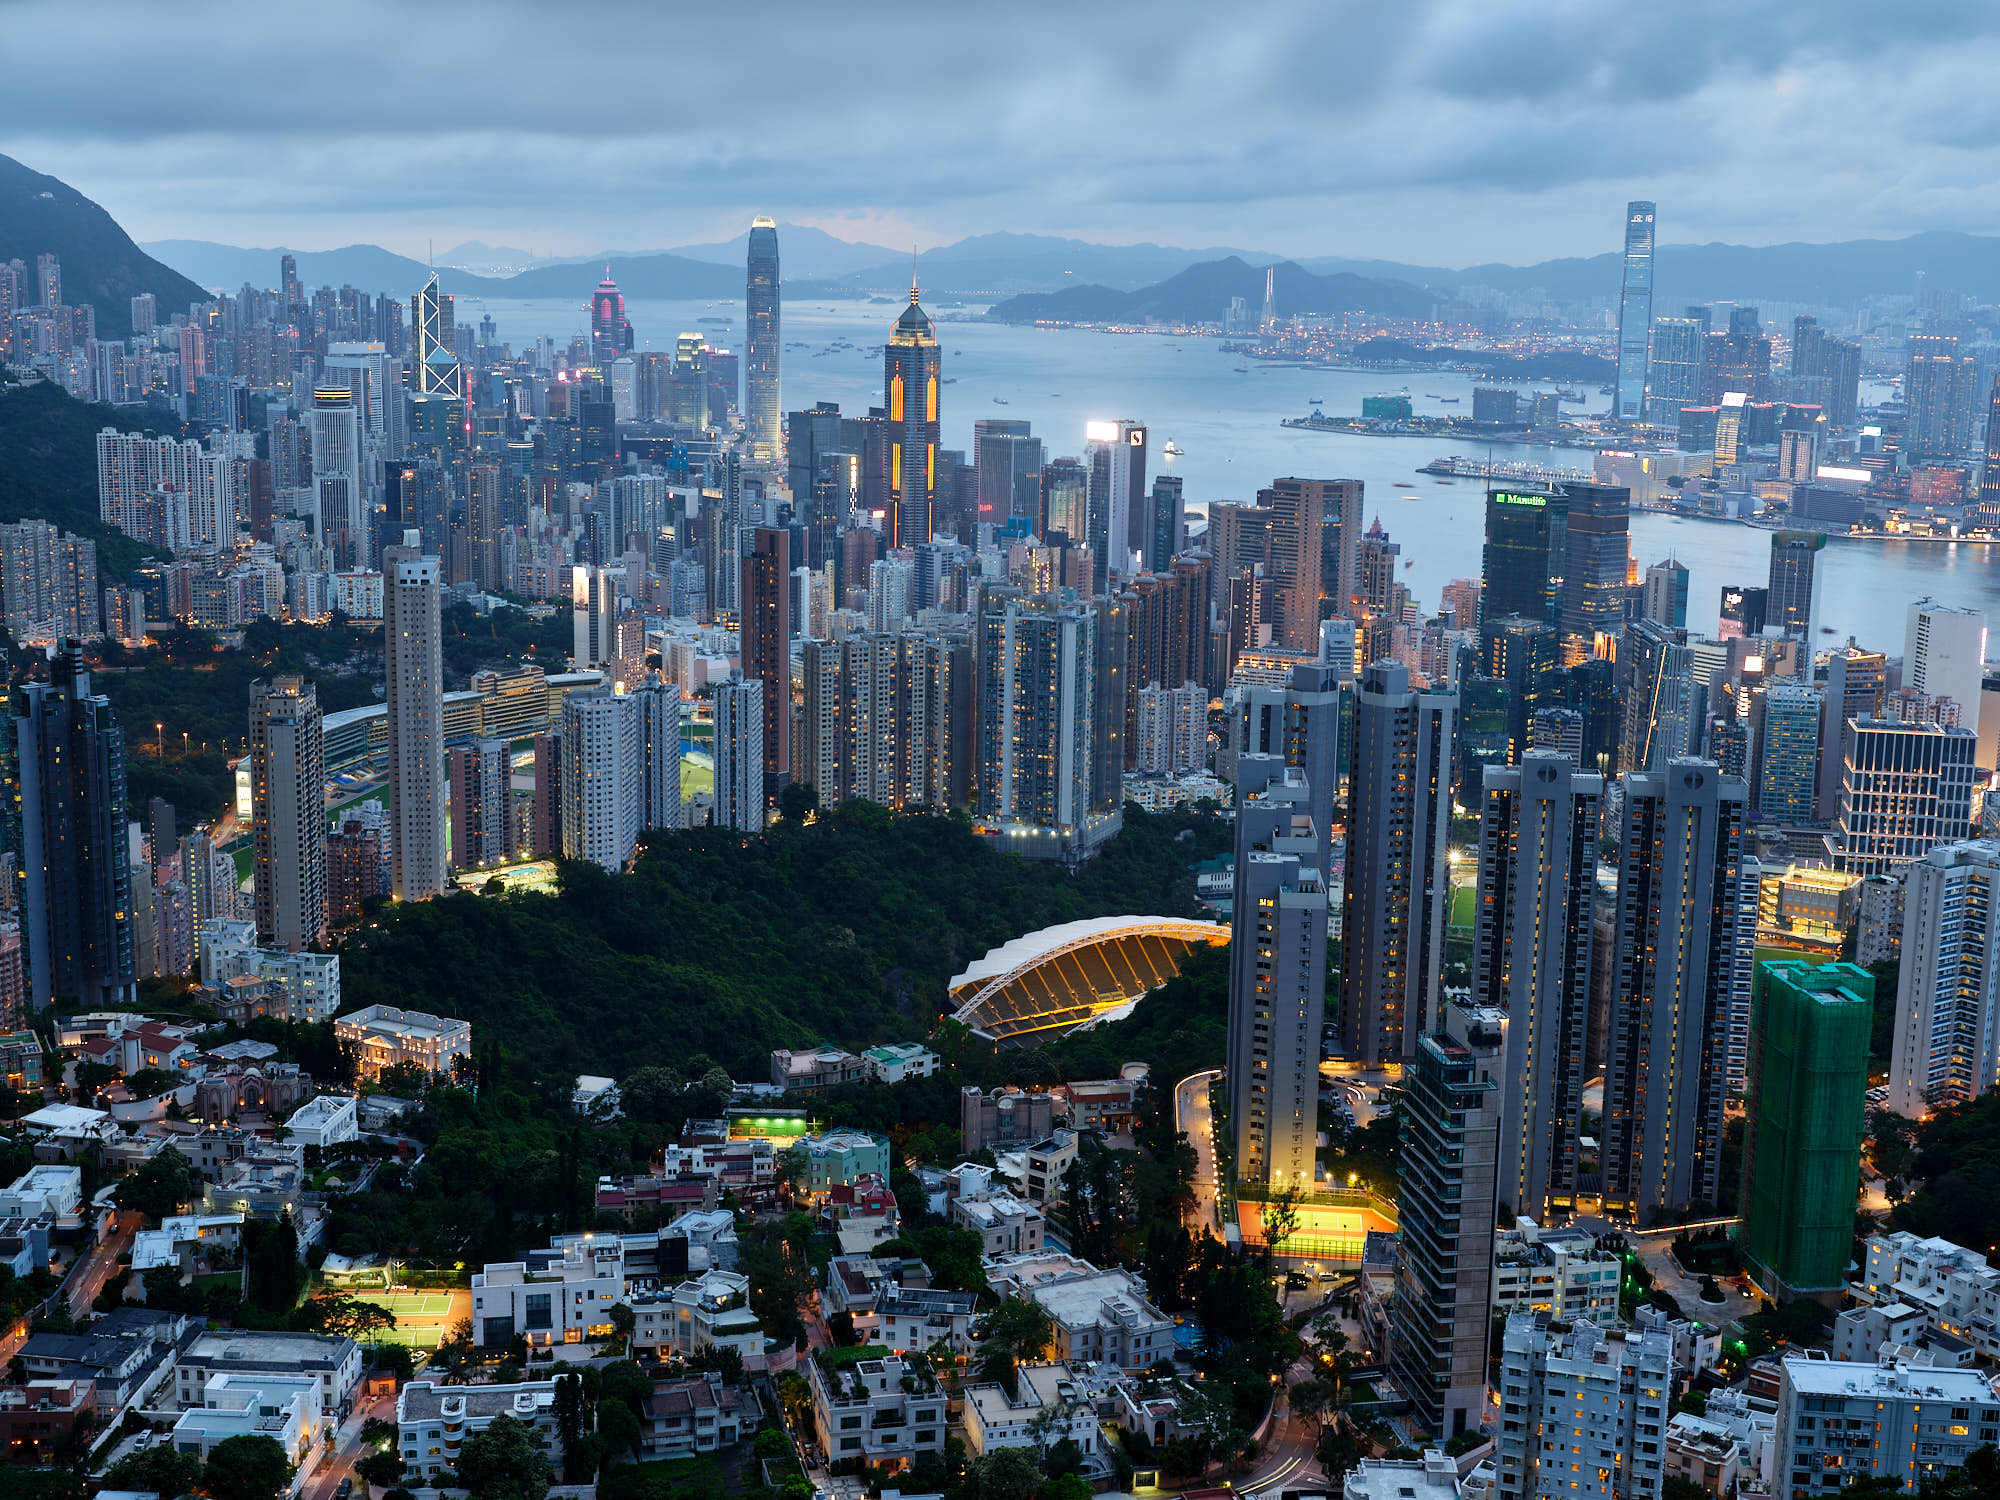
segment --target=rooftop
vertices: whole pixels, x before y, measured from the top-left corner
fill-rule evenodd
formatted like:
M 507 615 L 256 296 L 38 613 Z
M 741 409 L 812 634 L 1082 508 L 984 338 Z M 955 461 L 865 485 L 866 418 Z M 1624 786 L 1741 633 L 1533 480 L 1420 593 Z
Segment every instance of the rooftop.
M 554 1380 L 507 1385 L 438 1386 L 426 1381 L 414 1381 L 404 1387 L 398 1399 L 398 1416 L 401 1421 L 488 1419 L 505 1414 L 528 1422 L 554 1405 Z
M 1804 1394 L 1837 1396 L 1908 1397 L 1969 1403 L 1976 1401 L 1992 1403 L 1999 1399 L 1988 1375 L 1975 1371 L 1897 1363 L 1851 1362 L 1788 1357 L 1783 1362 L 1785 1376 L 1792 1388 Z

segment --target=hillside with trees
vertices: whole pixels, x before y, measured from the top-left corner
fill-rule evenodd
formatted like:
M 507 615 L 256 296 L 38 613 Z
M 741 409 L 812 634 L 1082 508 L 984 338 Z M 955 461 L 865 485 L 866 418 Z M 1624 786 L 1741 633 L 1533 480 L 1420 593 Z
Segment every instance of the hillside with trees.
M 1078 873 L 993 850 L 961 816 L 894 815 L 871 803 L 851 803 L 750 839 L 724 828 L 655 836 L 630 875 L 565 863 L 558 893 L 458 898 L 389 909 L 342 948 L 346 1004 L 395 1003 L 458 1015 L 567 1071 L 613 1074 L 706 1052 L 740 1078 L 764 1076 L 770 1048 L 834 1042 L 851 1047 L 927 1034 L 937 1021 L 949 979 L 992 946 L 1055 923 L 1112 915 L 1196 915 L 1192 863 L 1227 848 L 1227 824 L 1204 814 L 1148 815 L 1128 807 L 1124 831 Z
M 0 388 L 0 521 L 10 522 L 28 518 L 45 519 L 74 534 L 97 542 L 101 579 L 122 579 L 140 561 L 155 554 L 152 550 L 99 519 L 96 436 L 104 426 L 159 436 L 183 436 L 181 425 L 168 414 L 139 408 L 114 408 L 81 401 L 47 381 Z

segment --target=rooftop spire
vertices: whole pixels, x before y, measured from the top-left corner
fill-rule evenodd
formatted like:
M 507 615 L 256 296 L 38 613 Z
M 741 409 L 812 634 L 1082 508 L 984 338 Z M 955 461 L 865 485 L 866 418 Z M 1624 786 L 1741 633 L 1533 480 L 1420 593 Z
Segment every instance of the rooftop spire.
M 919 293 L 917 272 L 918 250 L 913 243 L 912 258 L 912 280 L 910 294 L 910 300 L 913 305 L 919 302 Z

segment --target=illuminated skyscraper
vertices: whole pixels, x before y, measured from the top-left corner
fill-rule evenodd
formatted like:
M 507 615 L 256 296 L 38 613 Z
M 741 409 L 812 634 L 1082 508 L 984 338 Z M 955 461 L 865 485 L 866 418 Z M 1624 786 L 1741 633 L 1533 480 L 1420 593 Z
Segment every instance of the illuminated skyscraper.
M 1736 1021 L 1740 949 L 1754 942 L 1755 902 L 1746 913 L 1742 896 L 1746 786 L 1708 761 L 1676 757 L 1659 772 L 1625 774 L 1603 1119 L 1603 1193 L 1606 1212 L 1643 1224 L 1696 1203 L 1715 1203 L 1721 1183 L 1726 1077 Z
M 1563 485 L 1565 504 L 1560 593 L 1555 601 L 1565 666 L 1612 653 L 1625 621 L 1630 559 L 1629 528 L 1630 490 L 1624 487 L 1574 482 Z
M 1268 539 L 1267 575 L 1279 593 L 1281 633 L 1276 643 L 1291 651 L 1315 653 L 1319 635 L 1323 532 L 1331 482 L 1296 478 L 1281 478 L 1259 496 L 1259 505 L 1268 505 L 1273 512 Z
M 1098 593 L 1109 590 L 1113 578 L 1122 581 L 1134 575 L 1133 555 L 1141 550 L 1149 530 L 1146 479 L 1148 434 L 1144 425 L 1128 420 L 1087 422 L 1086 429 L 1088 480 L 1087 540 L 1093 556 L 1093 587 Z
M 931 540 L 936 508 L 941 377 L 941 353 L 932 323 L 920 306 L 917 286 L 913 279 L 909 304 L 895 325 L 885 351 L 885 409 L 888 423 L 887 538 L 888 547 L 914 547 Z
M 1961 352 L 1956 336 L 1911 336 L 1902 397 L 1906 411 L 1901 447 L 1913 459 L 1934 458 L 1955 463 L 1966 460 L 1975 425 L 1978 361 L 1973 354 Z
M 1655 204 L 1636 200 L 1628 204 L 1620 304 L 1615 414 L 1621 420 L 1637 421 L 1643 418 L 1652 299 L 1655 228 Z
M 408 544 L 383 549 L 383 591 L 386 701 L 391 817 L 392 890 L 397 900 L 425 899 L 442 891 L 447 863 L 444 764 L 439 561 Z
M 1681 410 L 1698 403 L 1702 389 L 1709 321 L 1706 308 L 1689 309 L 1690 316 L 1661 318 L 1654 322 L 1648 365 L 1647 421 L 1654 426 L 1676 428 Z
M 462 371 L 456 355 L 453 298 L 439 291 L 434 271 L 427 283 L 412 299 L 412 327 L 415 339 L 416 394 L 420 396 L 444 396 L 460 400 L 464 397 Z
M 1565 555 L 1564 519 L 1567 500 L 1562 493 L 1517 486 L 1488 492 L 1480 601 L 1480 623 L 1511 615 L 1554 625 L 1561 580 L 1555 573 Z
M 996 592 L 981 600 L 976 625 L 979 810 L 987 820 L 1004 828 L 1024 853 L 1038 845 L 1055 853 L 1082 847 L 1093 832 L 1092 792 L 1096 753 L 1098 616 L 1088 605 L 1062 604 L 1054 595 L 1028 601 Z
M 258 937 L 261 944 L 297 952 L 322 940 L 327 925 L 327 883 L 325 773 L 320 712 L 314 687 L 297 676 L 252 683 L 249 709 L 254 891 Z
M 762 681 L 733 674 L 729 681 L 718 684 L 714 693 L 714 824 L 747 832 L 759 832 L 765 825 L 763 725 L 765 721 Z
M 778 241 L 774 221 L 761 215 L 754 220 L 748 239 L 746 294 L 746 329 L 743 407 L 752 459 L 763 464 L 777 461 L 781 441 L 780 346 L 780 269 Z
M 1403 662 L 1376 661 L 1363 669 L 1353 725 L 1342 952 L 1342 1022 L 1345 1055 L 1372 1067 L 1409 1058 L 1421 1034 L 1442 1024 L 1441 996 L 1443 945 L 1450 895 L 1447 854 L 1458 703 L 1456 693 L 1414 691 Z
M 1238 760 L 1227 1072 L 1237 1179 L 1244 1184 L 1265 1189 L 1313 1190 L 1328 916 L 1322 838 L 1311 820 L 1312 793 L 1301 773 L 1276 755 L 1252 755 Z
M 592 349 L 595 362 L 602 367 L 607 366 L 633 348 L 633 333 L 626 315 L 624 298 L 612 278 L 608 261 L 604 278 L 593 293 L 591 304 Z
M 1588 1065 L 1586 1040 L 1595 927 L 1595 889 L 1603 784 L 1601 776 L 1576 774 L 1571 761 L 1558 751 L 1530 751 L 1516 768 L 1485 768 L 1473 966 L 1473 1001 L 1508 1014 L 1508 1077 L 1522 1084 L 1508 1093 L 1500 1142 L 1498 1196 L 1513 1212 L 1543 1220 L 1550 1210 L 1573 1210 L 1578 1186 L 1579 1124 Z

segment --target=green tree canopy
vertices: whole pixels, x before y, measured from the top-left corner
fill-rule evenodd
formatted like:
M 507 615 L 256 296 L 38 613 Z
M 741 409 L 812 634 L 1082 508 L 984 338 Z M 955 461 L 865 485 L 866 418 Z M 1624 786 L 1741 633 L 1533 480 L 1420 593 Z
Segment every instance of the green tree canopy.
M 152 1224 L 175 1213 L 198 1196 L 201 1190 L 200 1175 L 191 1160 L 177 1148 L 169 1145 L 120 1182 L 114 1193 L 114 1201 L 120 1209 L 142 1212 Z
M 506 1413 L 495 1417 L 486 1429 L 464 1442 L 457 1465 L 460 1480 L 474 1500 L 545 1500 L 551 1483 L 551 1471 L 532 1429 Z
M 261 1435 L 238 1435 L 223 1440 L 211 1451 L 202 1475 L 201 1489 L 214 1500 L 276 1500 L 286 1492 L 295 1467 L 277 1440 Z

